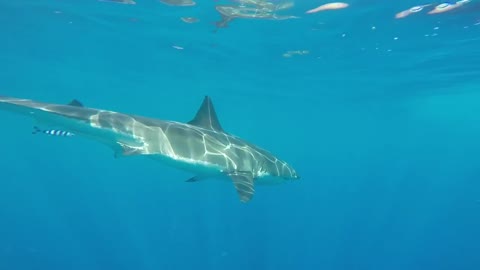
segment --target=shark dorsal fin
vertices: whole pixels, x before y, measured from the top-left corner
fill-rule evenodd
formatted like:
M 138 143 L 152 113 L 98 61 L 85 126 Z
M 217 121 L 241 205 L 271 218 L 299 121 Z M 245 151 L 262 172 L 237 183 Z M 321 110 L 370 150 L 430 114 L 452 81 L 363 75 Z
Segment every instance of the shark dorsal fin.
M 197 126 L 202 128 L 216 131 L 220 132 L 224 132 L 219 122 L 212 102 L 209 96 L 205 96 L 202 104 L 198 111 L 194 119 L 188 122 L 188 124 Z
M 79 101 L 75 99 L 72 100 L 72 101 L 68 103 L 68 105 L 73 106 L 79 107 L 83 107 L 83 104 Z

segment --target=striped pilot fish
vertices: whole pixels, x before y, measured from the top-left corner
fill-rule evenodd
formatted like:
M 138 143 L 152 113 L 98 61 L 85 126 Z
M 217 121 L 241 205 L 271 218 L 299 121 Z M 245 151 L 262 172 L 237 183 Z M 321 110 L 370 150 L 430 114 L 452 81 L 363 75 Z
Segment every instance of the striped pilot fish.
M 34 126 L 34 131 L 33 129 L 32 134 L 42 133 L 45 134 L 52 136 L 66 137 L 70 137 L 76 135 L 73 133 L 68 131 L 53 129 L 42 129 L 36 126 Z M 83 104 L 79 101 L 75 99 L 66 105 L 68 105 L 78 107 L 83 107 Z
M 39 127 L 35 126 L 34 127 L 34 131 L 33 129 L 32 134 L 42 133 L 45 134 L 52 136 L 69 137 L 74 136 L 75 134 L 68 131 L 53 129 L 40 129 Z

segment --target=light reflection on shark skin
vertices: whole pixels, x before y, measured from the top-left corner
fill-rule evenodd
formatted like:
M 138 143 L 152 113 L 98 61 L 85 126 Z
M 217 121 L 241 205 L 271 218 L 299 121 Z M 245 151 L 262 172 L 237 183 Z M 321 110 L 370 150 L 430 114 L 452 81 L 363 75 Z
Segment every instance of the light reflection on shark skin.
M 197 5 L 195 4 L 197 3 L 192 0 L 160 0 L 160 2 L 167 5 L 176 6 L 192 6 Z
M 39 122 L 38 124 L 52 126 L 102 143 L 113 149 L 116 157 L 144 155 L 165 162 L 170 165 L 191 172 L 196 175 L 187 181 L 194 182 L 209 178 L 219 178 L 230 179 L 233 183 L 242 202 L 248 202 L 254 194 L 254 184 L 277 184 L 300 178 L 294 168 L 286 162 L 279 159 L 269 152 L 224 131 L 219 122 L 211 100 L 207 95 L 204 100 L 194 119 L 186 123 L 168 121 L 121 113 L 84 107 L 78 102 L 73 105 L 52 104 L 23 99 L 0 96 L 0 109 L 30 116 Z
M 293 2 L 285 2 L 277 4 L 266 0 L 240 0 L 236 2 L 240 3 L 239 7 L 253 6 L 260 9 L 261 8 L 272 10 L 276 10 L 287 9 L 293 7 Z
M 294 2 L 285 2 L 277 4 L 268 1 L 262 0 L 241 0 L 239 5 L 218 5 L 214 8 L 221 14 L 222 18 L 221 20 L 215 23 L 218 28 L 224 28 L 228 26 L 228 23 L 235 19 L 241 18 L 244 19 L 256 19 L 279 20 L 295 19 L 300 17 L 289 15 L 278 15 L 277 11 L 288 9 L 294 6 Z
M 100 2 L 108 2 L 113 3 L 126 4 L 135 5 L 136 3 L 135 1 L 131 0 L 97 0 Z

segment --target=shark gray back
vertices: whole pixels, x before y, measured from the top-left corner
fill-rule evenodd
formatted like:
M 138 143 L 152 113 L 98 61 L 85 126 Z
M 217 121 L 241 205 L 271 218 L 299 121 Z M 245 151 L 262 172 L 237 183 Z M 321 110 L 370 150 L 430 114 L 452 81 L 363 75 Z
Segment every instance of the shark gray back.
M 269 152 L 224 131 L 220 123 L 210 98 L 206 96 L 194 119 L 186 123 L 168 121 L 121 113 L 84 107 L 81 103 L 75 100 L 68 104 L 53 104 L 38 102 L 30 100 L 6 97 L 0 97 L 0 109 L 12 111 L 33 117 L 41 124 L 53 126 L 100 142 L 112 148 L 116 156 L 128 156 L 143 155 L 164 161 L 175 167 L 192 172 L 195 176 L 187 181 L 191 182 L 214 177 L 226 177 L 232 181 L 242 202 L 248 202 L 255 193 L 254 184 L 273 183 L 281 183 L 287 180 L 300 179 L 295 170 L 287 163 L 279 159 Z

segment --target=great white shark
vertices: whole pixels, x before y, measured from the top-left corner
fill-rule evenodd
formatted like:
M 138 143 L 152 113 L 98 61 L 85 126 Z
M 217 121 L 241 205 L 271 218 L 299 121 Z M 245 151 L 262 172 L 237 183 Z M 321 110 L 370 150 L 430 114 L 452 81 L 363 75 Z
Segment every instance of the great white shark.
M 99 142 L 112 148 L 116 157 L 142 155 L 157 159 L 177 168 L 191 172 L 194 176 L 186 181 L 193 182 L 209 178 L 221 178 L 231 180 L 237 191 L 240 201 L 245 202 L 250 201 L 254 194 L 256 184 L 270 184 L 281 183 L 300 178 L 294 168 L 268 151 L 224 131 L 219 121 L 210 97 L 205 96 L 202 104 L 194 118 L 186 123 L 162 120 L 105 110 L 84 107 L 79 101 L 75 100 L 67 104 L 55 104 L 39 102 L 27 99 L 0 96 L 0 109 L 18 113 L 32 117 L 40 125 L 46 125 L 64 130 Z

